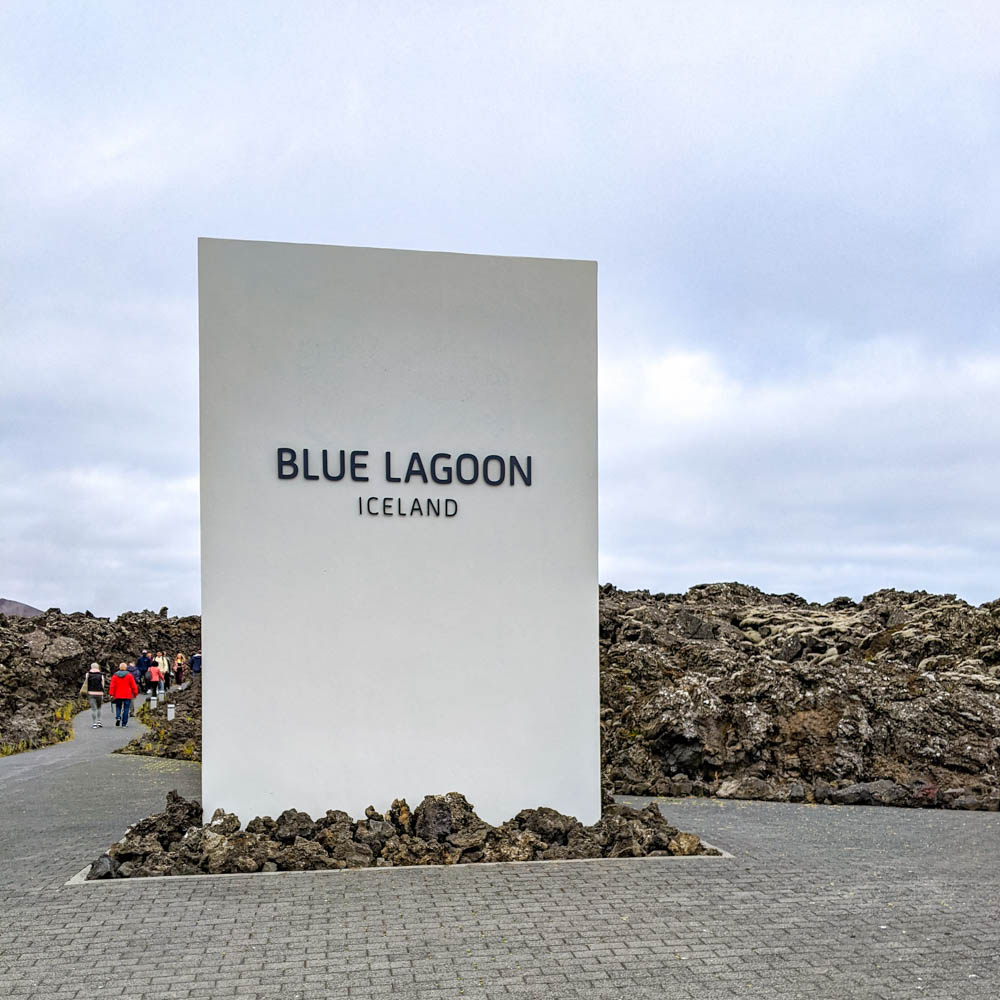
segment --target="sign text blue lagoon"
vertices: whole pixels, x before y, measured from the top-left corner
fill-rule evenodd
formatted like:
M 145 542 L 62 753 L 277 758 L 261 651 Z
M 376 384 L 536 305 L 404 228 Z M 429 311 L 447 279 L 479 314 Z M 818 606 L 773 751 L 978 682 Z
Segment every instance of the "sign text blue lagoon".
M 387 450 L 384 454 L 384 479 L 390 483 L 409 483 L 415 481 L 445 485 L 454 484 L 471 485 L 481 482 L 489 486 L 515 485 L 532 486 L 532 458 L 491 454 L 482 457 L 468 452 L 454 456 L 448 452 L 436 452 L 426 459 L 417 451 L 411 452 L 407 461 L 398 463 Z M 278 447 L 276 454 L 278 480 L 288 480 L 369 482 L 369 450 L 337 450 L 321 449 L 317 456 L 316 449 L 302 448 Z

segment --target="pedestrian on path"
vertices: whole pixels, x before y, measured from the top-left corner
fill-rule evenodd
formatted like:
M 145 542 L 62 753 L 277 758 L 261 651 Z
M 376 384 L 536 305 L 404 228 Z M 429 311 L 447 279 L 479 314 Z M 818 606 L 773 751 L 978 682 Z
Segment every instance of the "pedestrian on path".
M 174 671 L 176 682 L 179 685 L 183 683 L 183 679 L 186 667 L 186 659 L 183 653 L 178 653 L 174 665 Z
M 147 693 L 151 698 L 156 696 L 162 686 L 162 674 L 157 662 L 154 660 L 148 669 L 145 676 Z
M 88 698 L 92 716 L 92 728 L 102 728 L 101 715 L 104 693 L 104 677 L 99 665 L 95 662 L 91 664 L 90 669 L 85 677 L 84 684 Z
M 192 674 L 200 674 L 202 670 L 202 655 L 200 649 L 191 657 L 190 664 Z
M 156 665 L 160 668 L 161 677 L 159 690 L 161 694 L 169 687 L 169 675 L 170 671 L 169 660 L 164 651 L 158 651 L 155 659 Z
M 137 690 L 141 690 L 144 682 L 144 675 L 145 671 L 139 669 L 137 661 L 130 661 L 126 668 L 133 678 L 135 682 Z
M 127 727 L 132 700 L 138 693 L 138 686 L 133 675 L 128 670 L 125 663 L 120 663 L 119 670 L 112 676 L 109 687 L 109 695 L 115 704 L 116 726 Z

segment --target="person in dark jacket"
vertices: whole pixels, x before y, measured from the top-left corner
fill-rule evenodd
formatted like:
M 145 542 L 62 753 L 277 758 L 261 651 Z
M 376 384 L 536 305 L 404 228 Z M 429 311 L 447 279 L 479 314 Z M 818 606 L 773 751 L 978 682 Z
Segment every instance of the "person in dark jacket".
M 199 649 L 195 654 L 193 654 L 190 660 L 190 666 L 192 674 L 200 674 L 202 670 L 202 655 Z
M 104 693 L 104 676 L 97 662 L 91 664 L 90 669 L 85 678 L 85 684 L 92 716 L 92 728 L 102 728 L 101 715 Z
M 141 654 L 135 662 L 141 676 L 144 676 L 153 661 L 148 650 L 143 650 Z
M 112 676 L 109 687 L 109 695 L 115 704 L 116 726 L 127 727 L 132 700 L 138 693 L 138 686 L 132 673 L 127 669 L 125 663 L 121 663 L 117 672 Z
M 138 665 L 138 661 L 133 661 L 128 664 L 127 669 L 135 681 L 138 688 L 141 688 L 143 683 L 144 671 L 140 670 Z

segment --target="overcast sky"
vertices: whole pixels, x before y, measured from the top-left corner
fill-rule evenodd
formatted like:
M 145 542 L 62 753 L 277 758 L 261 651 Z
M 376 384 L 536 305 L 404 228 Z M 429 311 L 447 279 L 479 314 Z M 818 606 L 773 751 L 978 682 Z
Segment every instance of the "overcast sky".
M 0 8 L 0 597 L 110 615 L 131 607 L 199 610 L 196 239 L 198 235 L 599 260 L 601 360 L 601 580 L 676 592 L 701 582 L 732 579 L 821 601 L 890 586 L 955 593 L 975 603 L 1000 597 L 1000 339 L 1000 5 L 891 3 L 424 3 L 5 2 Z

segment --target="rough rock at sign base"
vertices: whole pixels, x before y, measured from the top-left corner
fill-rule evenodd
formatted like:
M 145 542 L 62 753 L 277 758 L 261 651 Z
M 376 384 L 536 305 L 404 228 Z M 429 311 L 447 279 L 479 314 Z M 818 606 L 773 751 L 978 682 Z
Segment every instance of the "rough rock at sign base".
M 795 802 L 997 810 L 1000 805 L 1000 600 L 974 607 L 950 595 L 882 590 L 860 601 L 840 597 L 822 606 L 793 595 L 770 595 L 740 583 L 696 586 L 684 594 L 655 594 L 600 588 L 602 773 L 616 794 L 679 796 L 696 795 Z
M 683 833 L 668 823 L 654 804 L 640 810 L 620 805 L 606 806 L 599 822 L 589 827 L 550 808 L 525 809 L 497 828 L 483 821 L 461 793 L 427 796 L 412 812 L 405 800 L 396 799 L 383 815 L 370 806 L 363 819 L 355 820 L 341 810 L 330 810 L 317 820 L 303 812 L 289 808 L 276 819 L 257 816 L 241 831 L 239 818 L 220 809 L 203 825 L 200 805 L 170 792 L 166 810 L 134 825 L 106 854 L 92 862 L 88 880 L 162 875 L 245 873 L 265 871 L 296 871 L 440 864 L 601 858 L 718 855 L 693 833 Z

